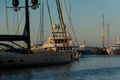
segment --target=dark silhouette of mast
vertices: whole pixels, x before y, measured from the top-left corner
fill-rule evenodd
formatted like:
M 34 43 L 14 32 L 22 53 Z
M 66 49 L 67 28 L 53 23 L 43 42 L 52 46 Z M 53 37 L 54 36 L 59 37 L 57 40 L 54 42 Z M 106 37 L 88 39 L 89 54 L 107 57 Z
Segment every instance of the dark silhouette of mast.
M 25 0 L 25 13 L 26 11 L 25 16 L 26 23 L 25 24 L 26 34 L 25 35 L 27 36 L 27 40 L 25 41 L 27 44 L 27 48 L 30 49 L 31 49 L 30 34 L 30 30 L 29 17 L 29 13 L 28 4 L 28 0 Z M 23 35 L 24 35 L 24 34 L 23 33 Z
M 34 5 L 30 6 L 27 4 L 29 3 L 28 0 L 25 0 L 25 7 L 21 6 L 23 7 L 17 7 L 19 6 L 19 0 L 12 0 L 12 3 L 13 7 L 7 7 L 10 8 L 14 8 L 15 11 L 18 11 L 19 9 L 20 8 L 25 8 L 25 25 L 23 35 L 0 35 L 0 41 L 8 41 L 18 46 L 19 45 L 21 47 L 19 44 L 12 42 L 15 41 L 24 41 L 27 45 L 27 49 L 31 49 L 30 35 L 30 28 L 29 15 L 29 7 L 33 7 L 31 8 L 36 9 L 37 8 L 39 4 L 38 5 L 38 0 L 31 0 L 31 3 Z
M 30 35 L 30 27 L 29 14 L 29 9 L 28 0 L 25 0 L 25 18 L 26 24 L 25 22 L 25 27 L 23 35 L 25 35 L 27 38 L 25 41 L 27 45 L 27 49 L 31 49 Z M 35 9 L 36 9 L 38 4 L 38 0 L 31 0 L 32 5 L 33 3 L 32 8 Z
M 102 22 L 103 20 L 102 27 L 102 43 L 103 49 L 105 47 L 104 44 L 105 43 L 104 40 L 104 15 L 102 15 Z

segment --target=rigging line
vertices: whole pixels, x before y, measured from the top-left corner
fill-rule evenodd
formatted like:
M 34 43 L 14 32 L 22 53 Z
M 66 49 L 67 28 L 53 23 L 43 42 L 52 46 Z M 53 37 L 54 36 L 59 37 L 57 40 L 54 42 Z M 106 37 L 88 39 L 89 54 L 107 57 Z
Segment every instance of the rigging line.
M 42 43 L 44 36 L 43 38 L 44 33 L 43 35 L 44 32 L 43 31 L 43 25 L 44 25 L 43 21 L 44 15 L 43 17 L 44 6 L 44 2 L 42 0 L 41 10 L 41 14 L 40 21 L 41 25 L 40 34 L 40 39 L 39 43 Z
M 41 16 L 42 16 L 40 13 L 40 16 L 39 15 L 40 19 L 39 17 L 40 20 L 38 31 L 37 38 L 36 42 L 37 40 L 37 43 L 39 43 L 41 36 L 40 38 L 41 30 Z M 41 6 L 40 4 L 40 12 L 41 13 Z M 41 0 L 40 1 L 41 4 Z
M 13 12 L 13 33 L 15 33 L 15 20 L 16 22 L 15 18 L 15 14 Z
M 71 14 L 71 2 L 68 3 L 70 4 L 69 11 L 70 19 L 72 19 Z M 69 22 L 69 26 L 72 26 L 70 24 L 70 20 Z M 72 31 L 72 27 L 70 31 L 71 33 Z
M 34 28 L 32 19 L 30 19 L 31 23 L 32 26 L 31 26 L 33 30 L 34 36 L 33 40 L 34 39 L 36 39 L 35 29 Z
M 75 40 L 78 47 L 79 45 L 76 34 L 75 35 L 75 30 L 74 30 L 71 18 L 71 12 L 70 15 L 66 6 L 65 6 L 69 20 L 71 27 L 73 31 L 73 33 L 75 37 Z
M 56 0 L 56 4 L 59 17 L 60 21 L 59 19 L 60 23 L 61 27 L 62 25 L 62 30 L 65 34 L 65 36 L 64 43 L 65 41 L 68 42 L 67 37 L 66 30 L 66 26 L 65 26 L 62 13 L 59 0 Z M 68 43 L 66 47 L 67 47 L 68 50 Z
M 62 27 L 62 30 L 65 31 L 64 23 L 62 15 L 61 9 L 60 5 L 59 0 L 56 0 L 56 4 L 59 17 L 60 23 Z
M 43 3 L 41 6 L 41 10 L 40 8 L 41 12 L 40 19 L 40 37 L 39 35 L 40 38 L 39 43 L 41 43 L 42 39 L 42 7 Z
M 24 47 L 18 44 L 13 41 L 9 41 L 12 43 L 18 46 L 19 47 L 24 48 Z
M 41 23 L 42 23 L 41 26 L 42 26 L 41 29 L 42 27 L 41 31 L 42 35 L 41 33 L 41 42 L 45 41 L 44 40 L 44 2 L 42 2 L 42 16 L 41 20 L 42 18 Z
M 40 36 L 40 32 L 39 34 L 41 24 L 39 22 L 38 32 L 36 40 L 37 43 L 39 43 Z M 40 12 L 41 14 L 41 11 Z M 41 22 L 41 21 L 40 20 L 40 22 Z
M 108 49 L 109 47 L 110 40 L 109 42 L 110 39 L 108 38 L 110 37 L 109 34 L 109 29 L 110 31 L 109 27 L 109 23 L 107 23 L 107 34 L 108 44 Z
M 18 10 L 16 13 L 16 26 L 18 29 L 18 30 L 16 34 L 18 33 L 19 35 L 19 30 L 18 19 Z
M 62 8 L 62 12 L 64 20 L 65 21 L 66 21 L 65 18 L 65 10 L 64 12 L 65 8 L 64 9 L 65 5 L 64 2 L 65 4 L 65 0 L 62 0 L 62 4 L 61 2 L 62 7 L 60 8 Z
M 55 40 L 54 30 L 52 26 L 52 20 L 50 12 L 49 3 L 48 5 L 48 0 L 46 0 L 47 6 L 49 17 L 52 30 L 53 34 L 53 36 L 55 44 L 56 52 L 57 50 L 57 46 Z
M 18 24 L 19 27 L 20 25 L 21 23 L 25 13 L 23 11 L 21 18 L 20 17 L 20 22 Z M 17 34 L 17 33 L 19 29 L 19 28 L 18 26 L 17 28 L 15 34 Z
M 5 4 L 4 9 L 5 9 L 4 12 L 5 10 L 6 22 L 6 30 L 8 34 L 9 34 L 8 21 L 8 17 L 7 6 L 7 2 L 8 1 L 4 0 L 4 6 Z

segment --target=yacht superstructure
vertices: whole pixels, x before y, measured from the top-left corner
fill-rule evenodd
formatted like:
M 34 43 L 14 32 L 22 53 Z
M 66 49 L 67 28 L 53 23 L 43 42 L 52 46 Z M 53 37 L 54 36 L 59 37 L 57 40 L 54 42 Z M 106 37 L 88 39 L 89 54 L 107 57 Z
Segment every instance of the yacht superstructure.
M 53 26 L 54 32 L 51 32 L 50 36 L 44 43 L 41 48 L 43 50 L 52 50 L 57 51 L 55 50 L 60 51 L 65 51 L 66 50 L 71 51 L 75 49 L 76 47 L 73 41 L 71 36 L 67 33 L 65 34 L 64 30 L 63 32 L 60 25 L 58 25 L 54 24 Z M 67 40 L 66 38 L 67 35 Z M 56 43 L 56 48 L 55 46 Z

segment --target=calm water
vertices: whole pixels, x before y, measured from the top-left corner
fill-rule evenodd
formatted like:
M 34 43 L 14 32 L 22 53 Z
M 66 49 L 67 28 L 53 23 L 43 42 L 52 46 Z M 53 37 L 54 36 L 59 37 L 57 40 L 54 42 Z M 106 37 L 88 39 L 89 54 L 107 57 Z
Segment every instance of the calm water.
M 97 56 L 94 55 L 90 56 L 85 56 L 84 58 L 80 58 L 80 60 L 78 61 L 76 61 L 68 65 L 55 66 L 49 67 L 39 68 L 41 67 L 37 68 L 21 69 L 16 69 L 0 71 L 0 80 L 120 80 L 120 56 Z

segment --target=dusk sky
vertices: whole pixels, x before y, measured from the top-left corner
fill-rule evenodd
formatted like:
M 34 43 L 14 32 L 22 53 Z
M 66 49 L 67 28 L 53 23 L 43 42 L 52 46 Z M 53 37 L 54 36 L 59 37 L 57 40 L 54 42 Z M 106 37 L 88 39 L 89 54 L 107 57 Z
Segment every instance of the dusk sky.
M 102 15 L 104 15 L 105 29 L 105 38 L 106 48 L 107 46 L 107 37 L 106 33 L 107 29 L 107 23 L 109 23 L 110 31 L 110 45 L 112 45 L 116 40 L 119 35 L 120 37 L 120 0 L 65 0 L 65 5 L 69 11 L 70 4 L 71 2 L 71 11 L 72 23 L 77 36 L 78 42 L 79 40 L 79 45 L 83 43 L 84 40 L 86 40 L 87 44 L 93 46 L 102 46 Z M 39 21 L 40 15 L 40 11 L 39 9 L 35 10 L 32 10 L 30 7 L 30 11 L 31 33 L 31 41 L 33 42 L 37 42 L 34 40 L 36 40 L 38 32 Z M 9 29 L 11 34 L 14 33 L 17 28 L 15 27 L 16 25 L 16 13 L 12 10 L 14 9 L 7 9 L 9 25 Z M 0 34 L 4 34 L 6 29 L 5 25 L 4 8 L 4 0 L 0 0 L 1 5 L 0 6 Z M 44 24 L 45 24 L 44 28 L 45 40 L 49 35 L 51 30 L 49 22 L 48 12 L 46 8 L 46 2 L 47 1 L 43 0 L 40 1 L 44 1 L 45 5 L 44 18 Z M 53 24 L 57 24 L 58 22 L 58 17 L 56 7 L 55 0 L 48 0 L 49 2 L 51 12 L 53 23 Z M 19 32 L 23 33 L 22 32 L 24 25 L 24 16 L 21 15 L 24 15 L 24 9 L 22 9 L 18 12 L 19 18 L 19 24 L 20 28 Z M 69 20 L 67 19 L 68 17 L 66 13 L 68 12 L 65 9 L 65 21 L 67 26 L 67 30 L 69 34 L 71 31 L 69 25 Z M 12 0 L 7 0 L 7 4 L 8 6 L 12 6 Z M 18 0 L 20 1 L 20 5 L 23 5 L 24 1 L 25 0 Z M 23 17 L 23 18 L 21 21 L 21 17 Z M 63 0 L 59 0 L 61 1 Z

